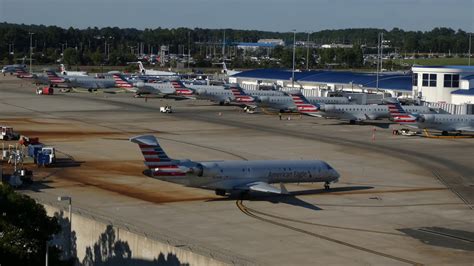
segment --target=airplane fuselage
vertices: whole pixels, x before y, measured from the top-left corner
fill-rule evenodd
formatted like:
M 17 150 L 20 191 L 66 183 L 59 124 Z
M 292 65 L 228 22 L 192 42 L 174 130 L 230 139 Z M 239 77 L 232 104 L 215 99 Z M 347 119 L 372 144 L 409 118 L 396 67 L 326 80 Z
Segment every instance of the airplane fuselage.
M 470 131 L 468 132 L 474 131 L 474 115 L 462 115 L 440 114 L 422 114 L 418 119 L 417 126 L 421 129 L 433 129 L 443 131 Z M 405 107 L 404 109 L 408 111 Z
M 183 161 L 178 164 L 185 168 L 188 167 L 192 169 L 191 173 L 179 169 L 183 174 L 174 174 L 167 176 L 158 166 L 157 170 L 151 169 L 147 172 L 147 175 L 162 180 L 182 184 L 188 186 L 212 189 L 233 190 L 252 182 L 280 183 L 309 182 L 337 182 L 340 174 L 324 161 L 314 160 L 271 160 L 269 161 L 233 161 L 211 162 L 201 162 Z
M 297 111 L 297 107 L 294 102 L 290 96 L 264 96 L 260 97 L 257 104 L 259 107 L 268 108 L 279 110 L 292 111 Z M 307 99 L 312 105 L 319 104 L 349 104 L 349 99 L 345 97 L 307 97 Z
M 326 104 L 321 106 L 319 114 L 324 117 L 332 117 L 344 120 L 356 121 L 373 120 L 385 118 L 389 118 L 390 116 L 388 107 L 385 105 L 338 105 Z M 423 114 L 436 113 L 428 107 L 424 106 L 404 106 L 404 109 L 409 112 Z

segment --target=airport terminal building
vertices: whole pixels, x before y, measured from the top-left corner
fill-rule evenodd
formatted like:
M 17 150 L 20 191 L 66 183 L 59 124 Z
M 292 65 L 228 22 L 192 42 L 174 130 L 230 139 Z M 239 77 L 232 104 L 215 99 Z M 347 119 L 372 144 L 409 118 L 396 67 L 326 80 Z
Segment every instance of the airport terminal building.
M 410 98 L 433 107 L 442 108 L 451 113 L 460 114 L 474 114 L 474 66 L 414 66 L 411 71 L 403 72 L 377 73 L 367 73 L 343 71 L 327 71 L 323 70 L 299 72 L 294 72 L 294 82 L 292 82 L 292 71 L 277 69 L 260 69 L 241 72 L 229 78 L 229 82 L 239 84 L 246 89 L 258 89 L 262 87 L 277 86 L 287 90 L 298 88 L 307 96 L 316 96 L 325 97 L 337 92 L 376 94 L 388 93 L 395 97 Z

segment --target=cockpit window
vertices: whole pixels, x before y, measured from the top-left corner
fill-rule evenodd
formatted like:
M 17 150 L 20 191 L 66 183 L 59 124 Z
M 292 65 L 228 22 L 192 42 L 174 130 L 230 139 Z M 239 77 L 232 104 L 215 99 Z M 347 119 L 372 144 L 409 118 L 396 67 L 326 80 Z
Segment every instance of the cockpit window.
M 326 165 L 327 170 L 333 170 L 333 169 L 330 165 L 325 162 L 324 163 L 325 167 Z

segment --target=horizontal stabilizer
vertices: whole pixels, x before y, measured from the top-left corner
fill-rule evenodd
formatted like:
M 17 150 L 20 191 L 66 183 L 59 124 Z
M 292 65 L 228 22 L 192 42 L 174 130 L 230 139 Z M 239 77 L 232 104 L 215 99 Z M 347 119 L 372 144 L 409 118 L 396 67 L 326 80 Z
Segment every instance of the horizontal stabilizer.
M 152 146 L 157 146 L 158 144 L 157 140 L 156 139 L 153 135 L 142 135 L 138 136 L 130 138 L 130 141 L 138 144 L 142 144 Z

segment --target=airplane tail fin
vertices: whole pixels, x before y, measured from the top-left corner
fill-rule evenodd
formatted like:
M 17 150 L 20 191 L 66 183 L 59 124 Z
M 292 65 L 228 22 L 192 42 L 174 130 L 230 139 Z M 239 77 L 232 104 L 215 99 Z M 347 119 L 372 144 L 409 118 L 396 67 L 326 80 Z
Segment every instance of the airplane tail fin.
M 66 72 L 66 68 L 65 68 L 64 64 L 60 64 L 60 72 L 64 74 Z
M 133 85 L 129 83 L 129 82 L 125 80 L 121 74 L 114 74 L 112 75 L 113 77 L 115 82 L 115 86 L 119 88 L 121 88 L 129 90 L 133 89 Z
M 157 139 L 152 135 L 141 135 L 130 138 L 130 141 L 139 145 L 139 147 L 145 160 L 144 162 L 147 168 L 151 170 L 153 176 L 183 176 L 187 174 L 179 168 L 179 161 L 171 159 L 165 152 L 161 147 Z
M 297 108 L 298 112 L 303 113 L 301 114 L 306 114 L 310 115 L 315 113 L 319 111 L 320 107 L 319 105 L 314 105 L 310 103 L 307 99 L 302 93 L 298 91 L 299 92 L 290 92 L 288 93 L 292 99 Z
M 140 73 L 143 74 L 147 73 L 146 72 L 146 69 L 144 67 L 142 62 L 140 61 L 136 62 L 138 63 Z
M 391 101 L 387 103 L 387 107 L 388 105 L 390 119 L 397 123 L 402 124 L 415 124 L 418 118 L 414 115 L 405 111 L 398 100 L 396 101 Z
M 15 74 L 18 78 L 22 78 L 30 74 L 24 70 L 26 69 L 20 68 L 16 68 L 16 72 Z
M 246 93 L 240 86 L 236 85 L 232 85 L 228 88 L 230 89 L 233 95 L 238 102 L 254 102 L 255 99 L 251 96 Z
M 183 84 L 181 80 L 173 80 L 169 82 L 171 83 L 171 84 L 175 90 L 177 95 L 190 96 L 194 95 L 195 93 L 195 91 L 194 90 L 187 87 Z
M 65 82 L 65 79 L 62 78 L 58 76 L 56 72 L 51 70 L 47 70 L 45 71 L 48 78 L 50 82 L 55 83 L 60 83 Z

